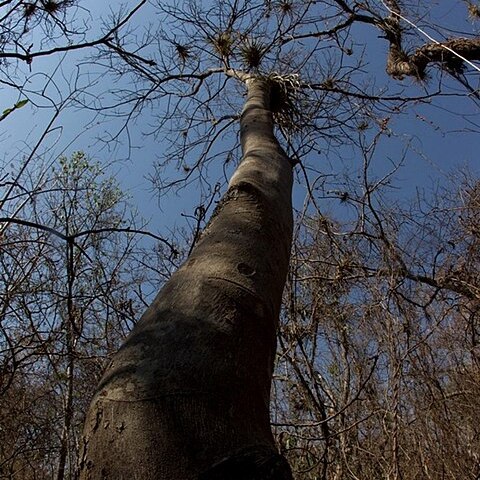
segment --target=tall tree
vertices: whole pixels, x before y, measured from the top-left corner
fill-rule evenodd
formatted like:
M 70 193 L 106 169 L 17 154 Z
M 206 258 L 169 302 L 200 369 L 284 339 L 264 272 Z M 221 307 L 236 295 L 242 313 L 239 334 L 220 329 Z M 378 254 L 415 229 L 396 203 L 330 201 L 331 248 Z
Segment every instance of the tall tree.
M 365 457 L 348 458 L 352 449 L 361 450 L 355 435 L 369 434 L 388 453 L 372 466 L 369 474 L 398 478 L 402 476 L 401 419 L 405 382 L 401 375 L 409 347 L 395 341 L 409 336 L 414 316 L 401 299 L 400 279 L 430 288 L 451 290 L 476 301 L 475 282 L 438 273 L 438 256 L 404 257 L 399 224 L 387 222 L 396 215 L 375 197 L 378 189 L 393 177 L 392 173 L 371 175 L 373 145 L 382 141 L 398 149 L 394 117 L 412 110 L 411 120 L 437 128 L 428 107 L 454 108 L 465 118 L 479 106 L 475 84 L 479 54 L 475 23 L 479 9 L 471 2 L 454 2 L 471 15 L 447 15 L 447 3 L 390 1 L 298 0 L 195 2 L 130 1 L 130 9 L 112 15 L 105 28 L 91 28 L 95 14 L 86 15 L 79 1 L 0 2 L 4 21 L 2 86 L 19 92 L 0 118 L 7 123 L 26 103 L 54 111 L 50 122 L 13 174 L 1 176 L 3 232 L 15 225 L 35 228 L 21 215 L 38 185 L 29 186 L 28 171 L 46 138 L 56 130 L 65 107 L 79 105 L 98 119 L 123 117 L 119 130 L 100 136 L 108 141 L 130 140 L 132 120 L 150 109 L 156 117 L 148 130 L 169 147 L 159 164 L 155 181 L 160 193 L 196 182 L 203 198 L 194 215 L 195 229 L 190 257 L 159 295 L 106 373 L 91 409 L 81 461 L 83 477 L 101 478 L 109 474 L 132 477 L 162 472 L 168 477 L 204 475 L 205 479 L 238 476 L 288 476 L 289 468 L 275 450 L 268 424 L 268 392 L 274 352 L 274 332 L 289 249 L 290 185 L 278 173 L 288 177 L 295 162 L 309 195 L 303 217 L 320 223 L 321 233 L 315 236 L 323 256 L 342 259 L 332 277 L 343 279 L 353 267 L 344 253 L 359 254 L 363 261 L 354 272 L 389 280 L 370 290 L 375 300 L 364 316 L 386 334 L 354 339 L 347 326 L 348 312 L 354 317 L 357 289 L 341 283 L 332 287 L 324 274 L 318 289 L 303 289 L 314 307 L 318 296 L 333 300 L 323 304 L 324 320 L 312 314 L 319 329 L 324 324 L 333 362 L 327 354 L 330 385 L 318 378 L 319 341 L 303 342 L 304 322 L 310 308 L 294 309 L 297 291 L 289 295 L 288 318 L 292 320 L 294 335 L 286 327 L 281 362 L 301 384 L 279 392 L 276 405 L 296 405 L 295 391 L 303 392 L 313 409 L 298 408 L 301 421 L 317 423 L 308 431 L 322 447 L 310 449 L 289 424 L 277 434 L 280 446 L 303 476 L 318 468 L 321 479 L 331 475 L 331 462 L 335 461 L 337 479 L 366 475 Z M 382 380 L 376 365 L 393 375 L 387 389 L 372 387 L 371 404 L 386 411 L 383 424 L 370 422 L 348 409 L 370 379 Z M 361 240 L 352 247 L 325 214 L 332 197 L 355 213 L 351 238 Z M 208 227 L 200 234 L 208 212 L 224 182 L 239 162 L 240 167 Z M 71 60 L 81 52 L 94 52 L 69 76 L 62 55 Z M 67 465 L 64 450 L 55 448 L 58 479 Z M 58 58 L 57 68 L 38 73 L 42 58 Z M 346 156 L 362 160 L 342 163 L 349 180 L 339 186 L 339 165 Z M 369 347 L 377 341 L 385 347 L 380 361 Z M 23 339 L 14 338 L 5 351 L 21 348 Z M 446 428 L 426 432 L 419 440 L 444 433 Z M 171 171 L 163 168 L 176 165 L 180 176 L 171 181 Z M 463 372 L 456 377 L 458 386 L 472 378 Z M 162 447 L 144 453 L 151 440 Z M 67 231 L 62 238 L 72 245 L 73 235 Z M 62 418 L 64 426 L 70 422 L 67 407 Z M 423 461 L 422 470 L 431 471 L 431 462 Z M 472 338 L 477 336 L 472 316 Z M 134 25 L 137 18 L 148 25 Z M 276 227 L 284 233 L 272 235 Z
M 283 289 L 287 271 L 292 231 L 292 164 L 274 137 L 272 113 L 272 86 L 267 79 L 242 74 L 248 92 L 240 123 L 243 160 L 229 183 L 229 188 L 185 264 L 173 275 L 135 327 L 105 373 L 88 414 L 81 463 L 82 478 L 127 478 L 133 475 L 147 478 L 265 478 L 291 478 L 288 464 L 277 454 L 269 424 L 269 396 L 275 355 L 276 333 Z
M 387 14 L 382 16 L 369 5 L 331 2 L 321 14 L 314 2 L 221 2 L 204 8 L 196 2 L 160 7 L 171 31 L 163 34 L 175 57 L 162 52 L 162 62 L 166 69 L 143 100 L 158 93 L 162 98 L 179 99 L 163 115 L 160 126 L 173 119 L 180 133 L 173 141 L 172 157 L 179 154 L 188 177 L 218 155 L 211 143 L 239 118 L 234 108 L 227 112 L 231 81 L 242 82 L 248 94 L 240 118 L 241 159 L 226 192 L 184 265 L 175 273 L 140 320 L 107 369 L 88 412 L 81 458 L 81 478 L 129 477 L 177 479 L 202 478 L 291 478 L 290 468 L 275 447 L 269 425 L 269 395 L 275 348 L 275 335 L 291 243 L 291 167 L 325 135 L 331 142 L 354 141 L 357 133 L 366 128 L 359 119 L 374 118 L 376 106 L 388 105 L 393 111 L 407 100 L 404 96 L 386 96 L 349 87 L 362 62 L 346 68 L 340 55 L 338 67 L 323 68 L 319 39 L 332 38 L 346 54 L 341 37 L 354 22 L 378 27 L 389 42 L 388 73 L 396 77 L 407 75 L 424 78 L 426 66 L 436 61 L 458 78 L 463 64 L 478 56 L 467 48 L 458 53 L 449 45 L 427 45 L 410 58 L 403 51 L 400 7 L 385 4 Z M 193 169 L 185 163 L 188 153 L 197 152 L 200 142 L 206 142 Z M 294 161 L 285 153 L 273 134 L 276 127 L 285 145 L 296 156 Z M 340 339 L 344 356 L 349 355 L 347 334 Z M 228 102 L 222 111 L 214 108 L 219 97 Z M 380 132 L 387 130 L 388 117 L 378 122 Z M 326 478 L 329 456 L 325 457 L 322 479 Z M 440 52 L 453 50 L 452 57 L 436 53 L 437 46 Z M 466 42 L 473 52 L 476 40 Z M 178 107 L 185 98 L 189 108 Z M 326 22 L 338 24 L 322 30 Z M 345 392 L 343 407 L 350 400 Z M 341 69 L 349 71 L 342 79 Z M 365 370 L 362 379 L 372 374 Z

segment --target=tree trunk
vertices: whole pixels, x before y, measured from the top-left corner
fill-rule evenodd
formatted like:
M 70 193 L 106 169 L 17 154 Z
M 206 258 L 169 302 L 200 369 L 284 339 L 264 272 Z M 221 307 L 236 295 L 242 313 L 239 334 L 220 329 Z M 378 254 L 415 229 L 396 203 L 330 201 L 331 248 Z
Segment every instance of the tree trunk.
M 290 161 L 274 137 L 268 81 L 253 78 L 246 81 L 248 94 L 241 120 L 241 138 L 243 160 L 231 179 L 228 189 L 187 261 L 172 276 L 142 317 L 108 367 L 90 407 L 86 420 L 80 464 L 80 479 L 156 479 L 175 480 L 204 479 L 291 479 L 289 465 L 276 451 L 269 421 L 269 399 L 276 344 L 276 331 L 291 247 L 292 223 L 291 191 L 292 187 L 292 170 Z

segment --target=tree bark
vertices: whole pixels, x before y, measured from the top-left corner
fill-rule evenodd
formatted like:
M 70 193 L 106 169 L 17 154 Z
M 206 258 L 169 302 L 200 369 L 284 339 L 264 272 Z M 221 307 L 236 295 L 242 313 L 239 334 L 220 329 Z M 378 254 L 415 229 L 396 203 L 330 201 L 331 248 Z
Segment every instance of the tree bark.
M 231 180 L 228 189 L 187 261 L 173 275 L 144 314 L 111 362 L 100 383 L 87 415 L 80 461 L 80 479 L 156 479 L 175 480 L 204 479 L 291 479 L 288 463 L 277 452 L 270 427 L 269 399 L 276 344 L 276 331 L 290 254 L 292 230 L 292 170 L 290 161 L 274 137 L 268 81 L 257 78 L 246 79 L 248 93 L 240 124 L 243 159 Z
M 480 59 L 480 38 L 455 38 L 440 42 L 432 42 L 423 45 L 410 54 L 406 53 L 403 47 L 403 33 L 401 25 L 401 12 L 400 3 L 395 0 L 386 0 L 386 5 L 392 14 L 379 24 L 385 34 L 385 37 L 390 43 L 386 69 L 387 73 L 394 78 L 401 80 L 406 76 L 411 76 L 421 80 L 425 78 L 428 65 L 435 62 L 441 63 L 444 69 L 452 73 L 461 73 L 464 66 L 464 61 L 476 60 Z

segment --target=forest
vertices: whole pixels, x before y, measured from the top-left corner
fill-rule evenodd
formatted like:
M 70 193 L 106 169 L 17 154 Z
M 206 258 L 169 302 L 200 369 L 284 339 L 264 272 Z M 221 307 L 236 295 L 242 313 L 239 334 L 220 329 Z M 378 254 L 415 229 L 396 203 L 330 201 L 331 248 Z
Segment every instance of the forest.
M 480 121 L 480 3 L 472 0 L 126 0 L 102 3 L 91 0 L 0 0 L 0 288 L 0 479 L 23 480 L 125 479 L 204 480 L 478 480 L 480 476 Z

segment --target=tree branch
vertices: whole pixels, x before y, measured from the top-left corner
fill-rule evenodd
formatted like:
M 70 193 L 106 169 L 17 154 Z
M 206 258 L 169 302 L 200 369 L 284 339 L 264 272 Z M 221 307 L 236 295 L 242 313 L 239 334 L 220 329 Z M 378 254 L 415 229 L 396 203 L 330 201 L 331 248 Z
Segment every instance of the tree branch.
M 462 71 L 464 62 L 472 60 L 480 60 L 480 38 L 455 38 L 442 42 L 438 42 L 420 29 L 413 23 L 402 16 L 398 2 L 394 0 L 387 0 L 382 2 L 391 15 L 378 25 L 385 33 L 385 37 L 390 43 L 386 70 L 389 75 L 400 80 L 407 76 L 411 76 L 421 79 L 425 78 L 427 66 L 431 63 L 441 63 L 446 70 L 453 73 L 458 73 Z M 400 20 L 405 21 L 425 35 L 431 41 L 418 48 L 411 54 L 406 53 L 402 45 L 402 31 Z
M 0 51 L 0 58 L 12 58 L 25 61 L 30 64 L 34 58 L 46 56 L 58 53 L 88 48 L 100 45 L 104 45 L 112 49 L 118 53 L 120 52 L 124 55 L 133 57 L 150 65 L 155 64 L 150 60 L 144 59 L 132 53 L 127 52 L 117 46 L 112 45 L 111 40 L 114 34 L 131 19 L 134 14 L 148 1 L 146 0 L 141 0 L 128 14 L 105 34 L 102 37 L 92 41 L 58 47 L 47 50 L 39 51 L 31 53 L 28 50 L 27 53 L 11 52 Z

